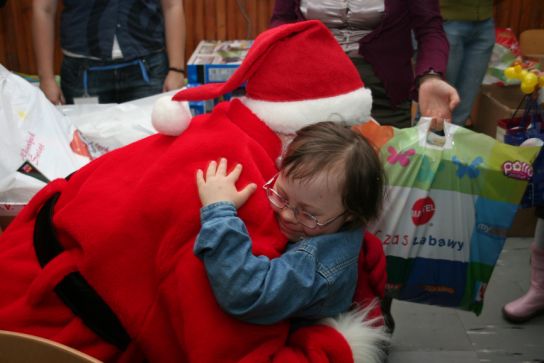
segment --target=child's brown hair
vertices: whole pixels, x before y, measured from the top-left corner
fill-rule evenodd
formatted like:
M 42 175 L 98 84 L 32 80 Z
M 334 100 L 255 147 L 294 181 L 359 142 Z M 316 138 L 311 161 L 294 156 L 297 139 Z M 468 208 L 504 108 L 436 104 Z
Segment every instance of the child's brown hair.
M 281 164 L 282 171 L 286 177 L 292 179 L 309 181 L 321 171 L 336 172 L 341 179 L 340 184 L 342 192 L 342 202 L 350 219 L 347 225 L 348 229 L 366 225 L 379 216 L 383 203 L 385 187 L 385 176 L 381 162 L 375 150 L 369 141 L 363 136 L 344 124 L 326 121 L 307 126 L 299 130 L 287 149 Z

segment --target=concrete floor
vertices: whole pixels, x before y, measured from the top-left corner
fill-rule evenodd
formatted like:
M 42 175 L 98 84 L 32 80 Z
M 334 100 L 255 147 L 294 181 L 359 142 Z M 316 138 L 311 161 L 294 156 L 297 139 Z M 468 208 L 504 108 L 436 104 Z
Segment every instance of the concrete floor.
M 514 325 L 507 322 L 502 318 L 501 309 L 504 304 L 522 295 L 528 289 L 530 272 L 529 257 L 529 248 L 532 238 L 508 238 L 494 271 L 486 292 L 482 314 L 478 316 L 471 312 L 394 300 L 392 311 L 396 324 L 391 352 L 386 363 L 460 363 L 479 363 L 483 362 L 504 363 L 544 363 L 544 314 L 523 325 Z

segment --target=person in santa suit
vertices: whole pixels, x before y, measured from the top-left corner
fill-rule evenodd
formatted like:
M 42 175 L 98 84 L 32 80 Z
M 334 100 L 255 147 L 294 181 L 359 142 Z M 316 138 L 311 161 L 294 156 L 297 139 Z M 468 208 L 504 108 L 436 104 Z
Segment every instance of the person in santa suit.
M 227 82 L 186 89 L 159 101 L 152 112 L 153 122 L 159 133 L 108 153 L 88 164 L 67 178 L 54 180 L 36 194 L 0 237 L 0 328 L 44 337 L 72 347 L 106 362 L 313 362 L 379 362 L 383 355 L 384 330 L 375 320 L 381 316 L 379 305 L 369 307 L 368 303 L 383 295 L 385 284 L 385 260 L 380 240 L 366 232 L 358 258 L 358 279 L 353 298 L 362 308 L 294 330 L 289 319 L 270 325 L 257 325 L 239 321 L 222 310 L 214 297 L 202 261 L 193 254 L 193 246 L 200 227 L 200 204 L 194 170 L 207 168 L 209 161 L 224 157 L 230 162 L 244 164 L 244 172 L 236 184 L 242 189 L 251 182 L 262 186 L 278 172 L 277 163 L 283 148 L 278 132 L 288 136 L 307 125 L 327 120 L 358 124 L 369 119 L 371 96 L 353 66 L 327 29 L 316 20 L 276 28 L 259 35 L 241 65 Z M 260 188 L 238 211 L 252 241 L 253 254 L 276 258 L 285 251 L 287 241 L 276 222 L 265 191 Z M 212 99 L 237 88 L 246 83 L 246 97 L 218 104 L 211 113 L 192 118 L 184 101 Z M 328 66 L 322 67 L 324 59 L 306 47 L 326 51 Z

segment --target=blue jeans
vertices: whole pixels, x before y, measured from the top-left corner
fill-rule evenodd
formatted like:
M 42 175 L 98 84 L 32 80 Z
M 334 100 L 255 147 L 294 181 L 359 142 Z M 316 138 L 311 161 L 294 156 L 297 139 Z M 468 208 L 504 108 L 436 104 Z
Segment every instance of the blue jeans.
M 494 20 L 491 18 L 483 21 L 444 21 L 444 27 L 450 46 L 448 64 L 446 75 L 446 79 L 456 88 L 461 98 L 461 102 L 453 112 L 452 122 L 458 125 L 464 125 L 466 121 L 470 116 L 475 99 L 479 92 L 481 84 L 486 72 L 495 42 L 495 33 Z
M 64 56 L 61 71 L 61 87 L 67 103 L 72 104 L 74 98 L 81 97 L 85 94 L 85 88 L 89 96 L 98 98 L 100 103 L 120 103 L 148 96 L 162 92 L 163 83 L 168 71 L 168 60 L 165 52 L 158 52 L 139 58 L 138 62 L 124 60 L 102 61 Z M 85 73 L 87 77 L 87 88 L 84 81 Z M 97 67 L 106 69 L 96 69 Z

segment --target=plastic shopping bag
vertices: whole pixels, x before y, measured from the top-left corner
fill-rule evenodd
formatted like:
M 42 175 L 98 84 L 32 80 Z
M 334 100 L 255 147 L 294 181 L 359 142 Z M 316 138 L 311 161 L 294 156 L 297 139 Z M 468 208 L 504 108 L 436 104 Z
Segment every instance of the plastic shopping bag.
M 147 102 L 143 104 L 145 100 L 142 99 L 120 104 L 108 104 L 88 105 L 66 106 L 62 107 L 63 113 L 68 116 L 73 124 L 78 130 L 82 139 L 88 148 L 92 160 L 110 151 L 129 144 L 133 142 L 156 133 L 156 131 L 151 124 L 151 120 L 152 102 Z M 163 95 L 161 94 L 152 97 L 155 99 Z
M 485 290 L 504 243 L 506 236 L 532 172 L 532 163 L 540 149 L 533 147 L 517 147 L 501 143 L 485 135 L 451 124 L 445 125 L 445 137 L 440 137 L 428 132 L 430 120 L 422 120 L 416 127 L 400 129 L 368 123 L 357 127 L 359 131 L 373 140 L 380 140 L 379 135 L 389 135 L 377 143 L 388 180 L 388 194 L 382 216 L 368 230 L 381 238 L 387 259 L 388 284 L 386 293 L 396 299 L 470 310 L 478 314 L 482 311 Z
M 496 40 L 483 82 L 485 84 L 512 85 L 521 83 L 519 79 L 506 77 L 504 73 L 505 69 L 517 63 L 522 64 L 524 69 L 528 70 L 541 68 L 541 64 L 535 60 L 526 58 L 522 56 L 518 40 L 512 29 L 508 28 L 496 28 L 495 30 Z
M 29 199 L 50 180 L 60 177 L 64 177 L 81 167 L 89 161 L 85 145 L 81 143 L 75 128 L 71 124 L 46 98 L 40 90 L 22 78 L 10 72 L 0 64 L 0 215 L 15 215 Z

